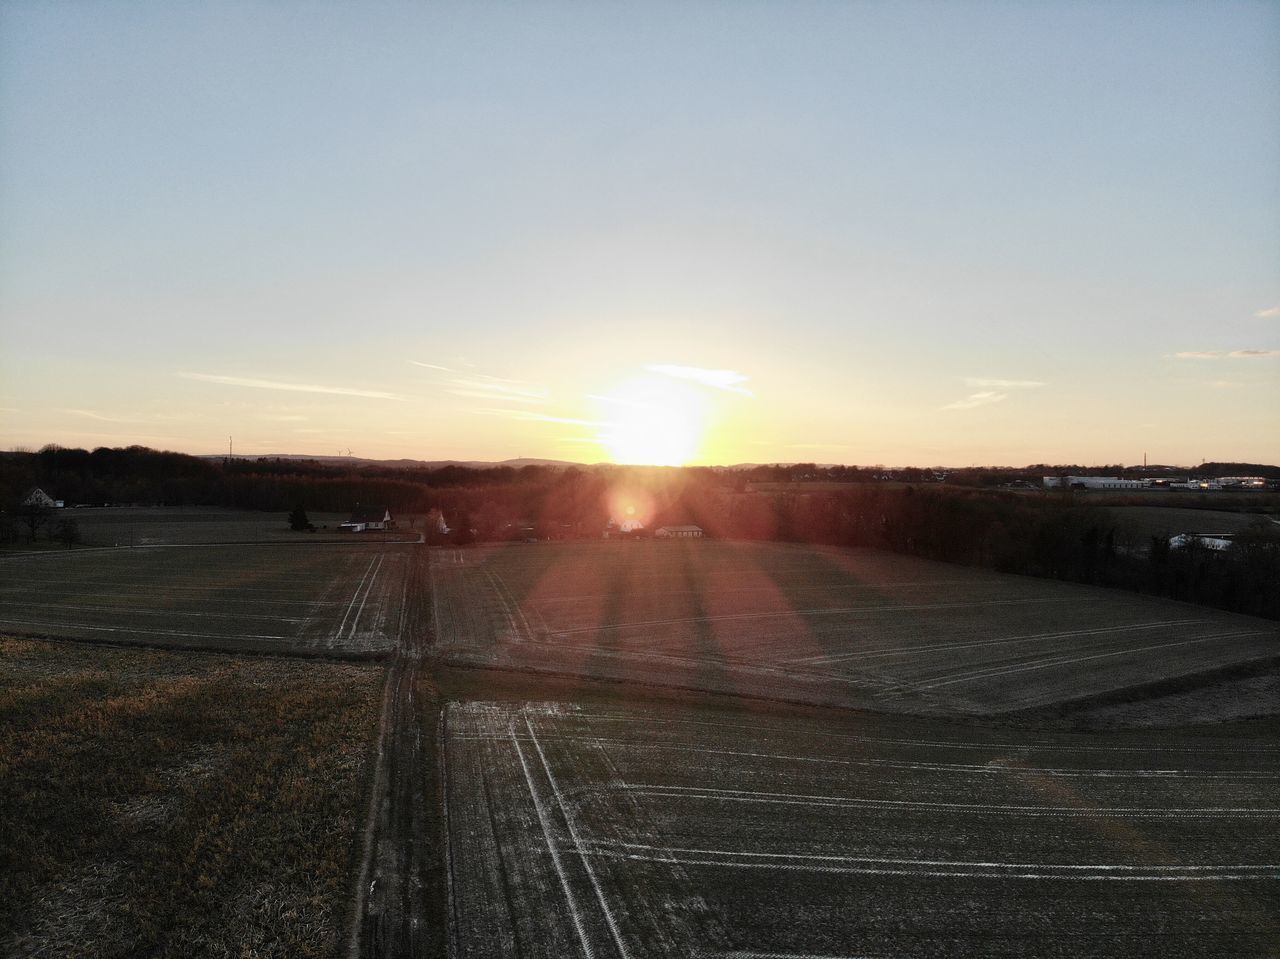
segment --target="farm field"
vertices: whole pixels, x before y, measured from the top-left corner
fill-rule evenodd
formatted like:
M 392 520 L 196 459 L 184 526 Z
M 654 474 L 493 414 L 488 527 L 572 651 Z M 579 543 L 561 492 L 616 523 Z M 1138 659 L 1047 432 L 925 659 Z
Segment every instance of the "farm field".
M 447 549 L 433 554 L 437 651 L 450 662 L 537 670 L 879 710 L 945 715 L 996 715 L 1041 707 L 1280 657 L 1280 626 L 1273 622 L 1115 591 L 1007 575 L 871 551 L 756 543 L 653 541 Z
M 335 955 L 349 922 L 383 680 L 382 667 L 181 651 L 128 649 L 0 637 L 0 955 L 31 957 L 295 957 Z
M 1138 547 L 1145 550 L 1152 536 L 1164 538 L 1183 533 L 1240 533 L 1262 518 L 1264 522 L 1272 518 L 1258 514 L 1220 510 L 1207 510 L 1182 507 L 1148 506 L 1118 506 L 1109 508 L 1119 527 L 1127 533 Z
M 137 546 L 272 542 L 292 544 L 377 538 L 381 541 L 383 534 L 345 534 L 336 532 L 337 525 L 347 520 L 350 514 L 309 512 L 308 519 L 318 529 L 310 533 L 294 532 L 288 528 L 287 513 L 196 507 L 107 507 L 57 510 L 54 520 L 73 519 L 78 524 L 83 544 L 90 546 Z M 417 533 L 402 530 L 386 534 L 389 540 L 417 540 Z
M 1020 731 L 893 716 L 770 717 L 708 707 L 469 703 L 451 706 L 445 714 L 452 955 L 785 957 L 1039 955 L 1234 957 L 1272 955 L 1280 933 L 1280 756 L 1274 723 L 1239 727 L 1226 734 L 1181 732 L 1090 734 Z
M 408 558 L 413 548 L 370 543 L 351 545 L 222 545 L 76 550 L 0 557 L 0 630 L 15 633 L 125 643 L 251 651 L 284 651 L 332 656 L 377 655 L 391 648 L 399 631 Z

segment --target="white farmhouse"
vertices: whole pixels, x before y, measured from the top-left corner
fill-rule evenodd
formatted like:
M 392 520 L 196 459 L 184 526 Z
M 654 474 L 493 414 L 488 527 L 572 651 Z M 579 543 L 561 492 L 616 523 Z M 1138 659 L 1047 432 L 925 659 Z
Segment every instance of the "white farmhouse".
M 388 508 L 384 507 L 372 507 L 368 508 L 358 508 L 352 514 L 350 519 L 338 526 L 338 532 L 358 532 L 388 530 L 395 528 L 395 523 Z

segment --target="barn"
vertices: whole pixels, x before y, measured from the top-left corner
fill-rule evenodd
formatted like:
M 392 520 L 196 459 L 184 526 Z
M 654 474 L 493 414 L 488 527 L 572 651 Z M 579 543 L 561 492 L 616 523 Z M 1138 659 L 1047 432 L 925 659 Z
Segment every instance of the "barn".
M 350 519 L 338 526 L 338 532 L 358 532 L 390 530 L 395 528 L 395 522 L 388 508 L 384 507 L 358 507 L 351 515 Z

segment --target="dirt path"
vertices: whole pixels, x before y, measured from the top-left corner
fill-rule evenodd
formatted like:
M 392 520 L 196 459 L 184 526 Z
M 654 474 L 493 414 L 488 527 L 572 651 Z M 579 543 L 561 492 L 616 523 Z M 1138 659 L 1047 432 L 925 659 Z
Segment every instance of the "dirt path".
M 434 728 L 440 705 L 425 666 L 425 656 L 432 640 L 428 575 L 429 554 L 422 548 L 410 558 L 396 652 L 390 664 L 371 811 L 372 817 L 356 906 L 357 914 L 349 951 L 350 959 L 394 959 L 443 955 L 444 938 L 440 811 L 436 801 Z

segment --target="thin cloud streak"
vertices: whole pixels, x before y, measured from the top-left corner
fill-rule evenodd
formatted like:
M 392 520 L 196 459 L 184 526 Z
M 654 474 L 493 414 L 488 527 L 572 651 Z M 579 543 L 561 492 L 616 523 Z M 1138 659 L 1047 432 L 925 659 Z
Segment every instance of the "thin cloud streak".
M 177 372 L 178 377 L 204 382 L 257 389 L 348 396 L 376 399 L 399 400 L 404 398 L 388 392 L 312 384 L 302 384 L 235 376 L 186 372 Z
M 979 389 L 985 388 L 999 390 L 1033 388 L 1042 387 L 1046 384 L 1040 381 L 997 379 L 968 377 L 964 381 L 965 385 Z
M 102 422 L 121 424 L 131 422 L 131 420 L 106 415 L 93 410 L 78 409 L 71 408 L 62 410 L 63 412 L 80 416 Z
M 476 414 L 503 417 L 523 422 L 539 422 L 596 427 L 611 426 L 615 424 L 605 422 L 550 415 L 527 410 L 520 410 L 492 408 L 488 409 L 479 409 L 468 411 Z
M 1005 400 L 1009 394 L 996 391 L 985 391 L 972 394 L 967 398 L 955 401 L 942 407 L 943 410 L 958 410 L 974 408 Z
M 650 364 L 645 367 L 646 370 L 675 378 L 688 380 L 710 387 L 753 397 L 755 393 L 740 384 L 747 382 L 749 377 L 736 371 L 725 369 L 710 369 L 695 367 L 665 364 Z
M 535 404 L 548 402 L 550 391 L 546 386 L 521 380 L 494 376 L 476 372 L 461 372 L 445 366 L 410 360 L 411 364 L 422 368 L 453 375 L 441 388 L 447 393 L 466 398 L 510 401 Z
M 1280 305 L 1262 310 L 1261 310 L 1253 314 L 1255 318 L 1273 318 L 1280 317 Z
M 511 385 L 501 382 L 459 379 L 453 381 L 454 386 L 448 387 L 445 391 L 457 396 L 486 399 L 502 399 L 530 403 L 546 403 L 550 392 L 546 388 L 529 385 Z
M 965 385 L 980 390 L 967 397 L 945 405 L 939 409 L 946 410 L 959 410 L 976 408 L 1005 400 L 1009 395 L 1008 391 L 1039 388 L 1047 384 L 1041 381 L 1002 379 L 996 378 L 966 377 L 963 381 Z
M 628 408 L 642 410 L 661 410 L 662 408 L 656 405 L 628 399 L 598 394 L 587 394 L 587 398 L 605 403 Z
M 1259 350 L 1255 349 L 1245 349 L 1230 351 L 1184 351 L 1173 354 L 1174 358 L 1183 359 L 1244 359 L 1263 358 L 1273 356 L 1280 356 L 1280 349 Z

